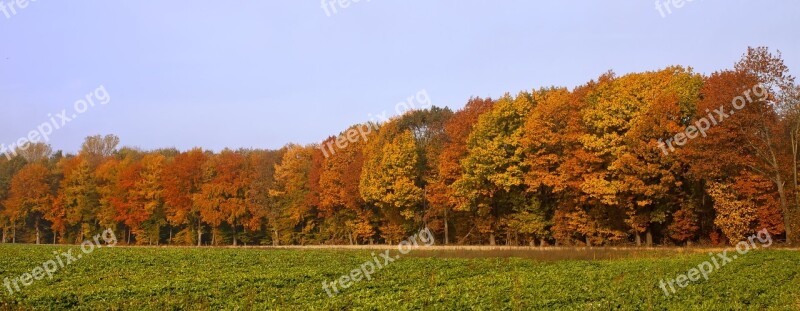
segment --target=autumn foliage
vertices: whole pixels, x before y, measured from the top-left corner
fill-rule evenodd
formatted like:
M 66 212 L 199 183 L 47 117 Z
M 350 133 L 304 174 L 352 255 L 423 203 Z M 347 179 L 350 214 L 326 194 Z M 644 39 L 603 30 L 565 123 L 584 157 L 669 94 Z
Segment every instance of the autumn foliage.
M 706 76 L 680 66 L 620 76 L 610 72 L 574 89 L 551 87 L 505 95 L 497 99 L 473 98 L 459 111 L 438 107 L 411 111 L 381 124 L 358 124 L 321 142 L 305 146 L 292 144 L 278 150 L 224 150 L 220 152 L 165 149 L 149 151 L 118 147 L 119 139 L 112 135 L 89 137 L 77 155 L 53 153 L 48 145 L 34 144 L 11 159 L 0 158 L 0 224 L 3 242 L 76 243 L 109 226 L 123 233 L 125 244 L 237 245 L 242 244 L 282 245 L 396 243 L 422 227 L 432 228 L 439 244 L 574 245 L 637 245 L 736 242 L 762 228 L 790 242 L 797 239 L 800 198 L 797 175 L 800 126 L 800 95 L 779 54 L 752 47 L 733 68 Z M 681 144 L 668 139 L 713 116 L 714 126 Z M 747 106 L 731 107 L 737 97 L 747 98 Z M 768 94 L 753 94 L 754 86 L 761 86 Z M 347 146 L 324 149 L 346 139 Z M 354 141 L 348 134 L 365 133 Z

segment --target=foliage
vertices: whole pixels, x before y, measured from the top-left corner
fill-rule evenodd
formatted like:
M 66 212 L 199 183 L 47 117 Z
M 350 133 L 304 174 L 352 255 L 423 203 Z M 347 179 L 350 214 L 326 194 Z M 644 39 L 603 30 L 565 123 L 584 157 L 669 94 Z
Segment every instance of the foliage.
M 395 243 L 417 228 L 428 227 L 445 244 L 504 244 L 615 245 L 732 241 L 763 228 L 790 243 L 796 240 L 800 227 L 800 183 L 797 179 L 800 155 L 800 90 L 779 52 L 750 47 L 733 68 L 702 76 L 689 67 L 671 66 L 658 70 L 617 75 L 610 71 L 574 89 L 546 87 L 493 99 L 471 98 L 461 110 L 435 107 L 410 111 L 380 123 L 357 124 L 319 144 L 290 144 L 278 150 L 239 149 L 214 152 L 198 149 L 180 151 L 173 148 L 145 151 L 119 145 L 120 139 L 113 135 L 87 137 L 77 155 L 53 152 L 47 144 L 28 144 L 18 150 L 18 156 L 0 157 L 0 228 L 3 242 L 77 243 L 101 228 L 113 228 L 125 233 L 123 241 L 129 244 L 236 244 L 344 244 Z M 705 121 L 709 126 L 691 140 L 685 138 Z M 733 106 L 737 98 L 747 98 L 744 107 Z
M 39 280 L 10 297 L 6 290 L 0 291 L 0 309 L 20 310 L 37 309 L 57 310 L 68 309 L 160 310 L 189 309 L 275 310 L 280 309 L 327 310 L 363 309 L 368 310 L 466 310 L 470 309 L 501 310 L 589 310 L 593 309 L 668 310 L 796 310 L 798 294 L 796 267 L 800 254 L 793 251 L 755 251 L 741 257 L 712 273 L 709 281 L 694 282 L 669 297 L 659 287 L 659 279 L 672 279 L 710 258 L 705 252 L 662 255 L 639 254 L 632 258 L 612 260 L 579 260 L 547 261 L 517 258 L 502 258 L 498 253 L 485 258 L 468 258 L 469 253 L 441 258 L 411 255 L 398 260 L 373 274 L 371 280 L 362 280 L 331 298 L 321 287 L 322 282 L 335 280 L 373 259 L 372 251 L 226 249 L 222 248 L 103 248 L 56 272 L 52 280 Z M 52 251 L 66 251 L 65 247 L 2 245 L 0 249 L 0 273 L 9 276 L 17 276 L 54 257 Z

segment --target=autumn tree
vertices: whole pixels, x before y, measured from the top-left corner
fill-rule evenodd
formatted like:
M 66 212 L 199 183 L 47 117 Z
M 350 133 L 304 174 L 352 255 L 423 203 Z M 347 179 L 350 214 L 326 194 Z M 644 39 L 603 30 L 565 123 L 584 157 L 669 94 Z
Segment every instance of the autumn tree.
M 418 157 L 417 169 L 415 183 L 419 187 L 423 189 L 424 196 L 421 203 L 421 210 L 415 213 L 415 223 L 422 224 L 434 232 L 444 232 L 447 220 L 447 212 L 442 210 L 442 205 L 433 206 L 428 198 L 436 195 L 432 194 L 441 190 L 441 185 L 435 185 L 439 179 L 439 162 L 447 141 L 447 134 L 445 130 L 445 126 L 454 113 L 450 109 L 433 106 L 428 109 L 410 111 L 403 115 L 397 120 L 398 126 L 401 130 L 409 130 L 414 136 Z
M 51 155 L 53 151 L 51 147 L 44 143 L 33 143 L 29 142 L 24 145 L 17 148 L 15 153 L 23 158 L 29 163 L 37 162 L 48 159 Z
M 305 222 L 312 216 L 315 195 L 310 185 L 313 180 L 311 174 L 314 164 L 314 156 L 319 150 L 313 146 L 304 147 L 297 145 L 288 145 L 282 160 L 275 168 L 275 184 L 269 194 L 276 198 L 275 212 L 271 213 L 275 216 L 269 220 L 273 233 L 273 243 L 292 243 L 297 239 L 292 229 L 298 226 L 302 228 L 301 232 L 307 232 L 313 224 Z
M 330 231 L 331 238 L 335 239 L 339 236 L 344 235 L 350 244 L 358 244 L 360 239 L 367 239 L 373 236 L 375 232 L 371 222 L 372 212 L 366 208 L 365 203 L 359 192 L 359 181 L 361 176 L 364 159 L 363 147 L 373 134 L 368 128 L 368 124 L 354 125 L 337 137 L 331 137 L 325 141 L 332 144 L 351 131 L 369 133 L 370 135 L 349 144 L 344 148 L 340 148 L 334 153 L 324 159 L 319 182 L 320 190 L 319 215 L 328 225 L 326 229 Z
M 150 153 L 145 155 L 137 164 L 138 167 L 132 181 L 132 186 L 128 190 L 130 190 L 127 214 L 127 224 L 133 233 L 137 238 L 137 243 L 159 244 L 160 228 L 166 224 L 165 214 L 163 204 L 163 191 L 161 179 L 165 157 L 159 154 Z
M 232 240 L 233 246 L 237 245 L 237 227 L 241 225 L 247 211 L 245 204 L 246 185 L 244 172 L 245 158 L 239 153 L 227 149 L 212 157 L 204 165 L 203 183 L 199 192 L 193 196 L 195 203 L 199 206 L 201 219 L 212 227 L 212 245 L 217 245 L 217 236 L 223 223 L 230 225 L 233 232 Z
M 793 130 L 797 128 L 798 121 L 790 112 L 796 109 L 792 106 L 792 95 L 795 88 L 793 76 L 789 75 L 789 70 L 782 60 L 780 53 L 772 54 L 767 47 L 751 48 L 735 66 L 735 70 L 756 78 L 753 85 L 741 85 L 740 93 L 730 99 L 732 105 L 738 105 L 737 98 L 741 98 L 741 103 L 746 105 L 736 117 L 740 121 L 735 124 L 742 133 L 742 139 L 746 142 L 747 150 L 756 161 L 748 165 L 751 171 L 773 181 L 778 194 L 780 207 L 783 214 L 787 243 L 791 244 L 796 234 L 793 221 L 798 209 L 797 204 L 800 200 L 794 190 L 797 186 L 797 140 Z M 794 204 L 790 203 L 790 195 L 795 198 Z M 792 187 L 786 187 L 787 180 Z
M 85 139 L 80 152 L 89 163 L 92 168 L 99 164 L 103 159 L 112 155 L 116 150 L 119 144 L 119 138 L 114 135 L 108 135 L 104 136 L 98 135 L 90 136 Z
M 249 217 L 244 223 L 244 229 L 254 233 L 265 232 L 270 235 L 271 230 L 265 229 L 269 221 L 278 218 L 271 213 L 276 212 L 277 198 L 270 195 L 270 190 L 274 188 L 275 184 L 275 166 L 283 157 L 285 149 L 278 150 L 251 150 L 246 153 L 247 161 L 245 171 L 246 171 L 245 182 L 246 186 L 245 202 Z
M 751 232 L 751 223 L 755 220 L 756 214 L 756 209 L 754 203 L 746 198 L 740 198 L 730 185 L 718 183 L 711 183 L 708 189 L 709 195 L 715 200 L 715 208 L 718 213 L 714 223 L 720 228 L 730 241 L 734 244 L 745 239 L 747 233 Z
M 507 94 L 496 102 L 491 110 L 481 115 L 468 140 L 468 154 L 462 162 L 463 175 L 452 185 L 464 202 L 458 208 L 462 210 L 477 210 L 478 222 L 477 226 L 481 233 L 489 235 L 489 244 L 496 245 L 495 235 L 499 231 L 498 220 L 510 213 L 514 207 L 523 206 L 530 203 L 524 193 L 524 162 L 525 152 L 521 142 L 524 131 L 525 118 L 534 105 L 532 94 L 523 92 L 514 98 Z
M 0 157 L 0 230 L 2 230 L 2 243 L 6 243 L 8 239 L 8 234 L 10 233 L 12 225 L 9 208 L 4 203 L 8 198 L 13 177 L 17 174 L 17 172 L 23 168 L 25 164 L 25 160 L 20 157 L 14 157 L 10 159 L 6 159 L 6 157 Z
M 692 239 L 696 237 L 697 232 L 699 231 L 698 220 L 698 216 L 696 211 L 696 207 L 691 204 L 684 204 L 681 209 L 672 214 L 672 220 L 668 228 L 668 232 L 671 238 L 679 242 L 690 244 Z
M 16 156 L 0 157 L 0 227 L 3 241 L 38 241 L 52 233 L 53 242 L 79 242 L 106 228 L 125 230 L 127 241 L 143 244 L 173 243 L 173 228 L 179 243 L 202 245 L 205 229 L 211 244 L 268 243 L 278 244 L 373 243 L 376 237 L 391 244 L 424 225 L 447 243 L 505 243 L 509 245 L 610 245 L 701 242 L 709 238 L 733 242 L 765 227 L 773 236 L 785 235 L 788 242 L 796 241 L 800 219 L 800 189 L 797 170 L 800 150 L 800 91 L 779 53 L 761 47 L 750 48 L 734 68 L 705 76 L 680 66 L 616 76 L 612 71 L 576 88 L 546 87 L 494 100 L 473 98 L 459 111 L 436 107 L 410 111 L 382 122 L 356 125 L 317 144 L 303 146 L 292 144 L 278 150 L 243 149 L 214 152 L 197 149 L 181 152 L 174 148 L 147 150 L 119 146 L 119 138 L 113 135 L 88 137 L 77 155 L 55 152 L 45 143 L 31 143 L 18 147 Z
M 166 218 L 171 225 L 187 227 L 176 235 L 182 243 L 188 244 L 192 242 L 190 233 L 192 227 L 196 233 L 196 242 L 199 247 L 202 242 L 202 221 L 199 206 L 195 204 L 194 197 L 200 192 L 203 179 L 203 168 L 208 158 L 203 150 L 197 148 L 177 155 L 170 161 L 164 164 L 163 175 L 161 179 L 163 190 Z
M 58 198 L 63 209 L 67 225 L 78 230 L 74 240 L 75 242 L 79 242 L 83 240 L 99 229 L 97 218 L 100 206 L 98 188 L 93 174 L 89 162 L 79 155 L 78 157 L 63 160 L 61 164 L 64 171 L 64 178 L 62 182 L 60 194 Z
M 427 186 L 426 197 L 430 205 L 431 213 L 441 215 L 445 246 L 450 243 L 450 235 L 451 215 L 455 207 L 459 205 L 458 198 L 452 187 L 453 183 L 464 173 L 460 163 L 461 159 L 465 157 L 468 151 L 467 144 L 468 138 L 480 116 L 492 108 L 494 102 L 490 99 L 472 98 L 467 102 L 464 108 L 454 113 L 444 125 L 444 138 L 435 173 L 431 181 Z M 468 227 L 467 223 L 471 221 L 472 217 L 460 215 L 463 221 L 462 229 Z
M 406 233 L 411 230 L 405 225 L 414 219 L 417 214 L 416 210 L 423 199 L 423 190 L 416 184 L 418 159 L 416 142 L 412 132 L 407 130 L 394 137 L 383 145 L 376 144 L 372 147 L 380 146 L 381 148 L 374 153 L 370 153 L 364 164 L 359 189 L 362 197 L 366 202 L 377 206 L 385 218 L 385 222 L 381 228 L 381 233 L 385 240 L 390 244 L 403 238 Z
M 4 204 L 7 208 L 7 213 L 10 219 L 14 233 L 12 236 L 16 242 L 16 229 L 18 221 L 24 223 L 28 217 L 32 218 L 36 236 L 36 244 L 41 244 L 41 223 L 44 215 L 50 207 L 52 200 L 52 195 L 49 183 L 49 169 L 42 164 L 34 163 L 26 166 L 15 175 L 12 180 L 10 190 L 9 197 Z

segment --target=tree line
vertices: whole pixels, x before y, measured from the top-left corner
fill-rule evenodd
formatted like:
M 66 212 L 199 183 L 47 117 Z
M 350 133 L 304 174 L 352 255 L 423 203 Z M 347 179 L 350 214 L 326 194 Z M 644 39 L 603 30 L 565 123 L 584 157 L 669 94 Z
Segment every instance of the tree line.
M 33 143 L 18 149 L 16 156 L 0 158 L 0 225 L 3 243 L 77 243 L 109 227 L 124 234 L 120 242 L 143 245 L 283 245 L 396 243 L 423 226 L 431 229 L 439 244 L 572 245 L 669 245 L 734 243 L 763 228 L 789 242 L 796 240 L 800 200 L 797 175 L 800 126 L 800 92 L 779 53 L 760 47 L 750 48 L 733 67 L 706 76 L 680 66 L 620 76 L 610 72 L 574 89 L 547 87 L 494 99 L 473 97 L 460 111 L 436 107 L 410 111 L 381 124 L 358 124 L 318 144 L 286 146 L 278 150 L 241 149 L 220 151 L 163 149 L 148 151 L 120 146 L 115 135 L 88 137 L 77 155 L 53 152 L 47 144 Z

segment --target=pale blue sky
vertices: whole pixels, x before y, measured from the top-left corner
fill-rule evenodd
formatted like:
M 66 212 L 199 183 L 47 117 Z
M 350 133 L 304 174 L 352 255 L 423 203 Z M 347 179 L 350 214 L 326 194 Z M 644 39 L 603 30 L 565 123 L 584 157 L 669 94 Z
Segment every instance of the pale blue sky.
M 800 1 L 728 1 L 694 0 L 663 18 L 652 1 L 421 1 L 362 0 L 327 17 L 318 0 L 247 1 L 165 1 L 37 0 L 8 18 L 0 12 L 0 100 L 3 116 L 0 126 L 0 143 L 10 144 L 64 109 L 72 110 L 73 103 L 102 84 L 111 96 L 109 105 L 94 107 L 53 134 L 49 142 L 57 149 L 75 152 L 86 135 L 114 133 L 120 137 L 123 144 L 148 149 L 164 147 L 190 148 L 196 146 L 218 150 L 227 147 L 277 148 L 289 142 L 313 143 L 387 110 L 391 113 L 396 103 L 425 89 L 435 105 L 461 108 L 470 96 L 499 96 L 505 93 L 553 85 L 574 87 L 612 69 L 619 73 L 659 69 L 672 64 L 691 66 L 703 73 L 731 67 L 748 46 L 764 45 L 781 50 L 790 69 L 800 70 L 799 25 Z

